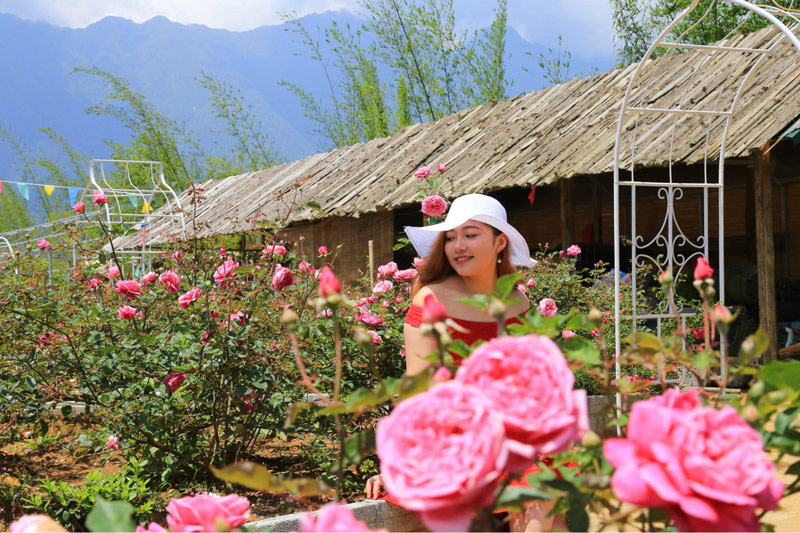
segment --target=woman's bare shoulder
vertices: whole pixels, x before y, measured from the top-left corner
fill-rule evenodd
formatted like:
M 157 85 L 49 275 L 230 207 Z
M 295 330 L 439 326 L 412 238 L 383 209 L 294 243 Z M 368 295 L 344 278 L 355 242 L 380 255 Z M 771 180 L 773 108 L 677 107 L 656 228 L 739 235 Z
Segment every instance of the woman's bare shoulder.
M 424 301 L 427 295 L 432 294 L 436 295 L 434 291 L 431 287 L 436 284 L 432 284 L 421 287 L 412 300 L 412 304 L 420 307 L 424 305 Z
M 515 288 L 511 295 L 513 297 L 518 301 L 510 306 L 507 316 L 516 316 L 523 313 L 527 312 L 530 308 L 530 303 L 528 297 L 522 292 L 518 289 Z
M 427 295 L 432 294 L 439 301 L 446 304 L 451 298 L 451 294 L 453 290 L 453 282 L 451 278 L 446 278 L 446 279 L 423 286 L 414 297 L 412 301 L 414 305 L 422 306 Z

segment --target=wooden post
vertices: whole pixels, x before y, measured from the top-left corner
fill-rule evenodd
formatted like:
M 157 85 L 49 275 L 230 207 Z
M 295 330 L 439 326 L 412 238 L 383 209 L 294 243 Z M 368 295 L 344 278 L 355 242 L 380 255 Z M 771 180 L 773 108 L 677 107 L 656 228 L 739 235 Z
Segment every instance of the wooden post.
M 374 275 L 374 249 L 373 240 L 368 240 L 369 262 L 369 271 L 371 283 L 373 285 L 375 280 Z
M 561 244 L 562 250 L 566 250 L 572 243 L 573 235 L 573 205 L 572 182 L 570 179 L 562 179 L 560 182 L 560 203 L 561 225 Z
M 760 149 L 754 149 L 751 153 L 753 171 L 755 219 L 756 257 L 758 276 L 759 319 L 761 325 L 765 330 L 770 341 L 767 351 L 762 357 L 762 362 L 766 363 L 777 358 L 777 322 L 776 309 L 774 251 L 774 236 L 772 218 L 772 196 L 771 192 L 773 167 L 768 150 L 769 141 Z

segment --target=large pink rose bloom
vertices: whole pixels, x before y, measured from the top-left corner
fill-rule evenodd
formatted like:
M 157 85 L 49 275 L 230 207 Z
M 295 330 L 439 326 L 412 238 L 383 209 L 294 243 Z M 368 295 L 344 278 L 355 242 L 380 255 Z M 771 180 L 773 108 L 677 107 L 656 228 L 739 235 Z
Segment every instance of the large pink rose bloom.
M 65 532 L 67 531 L 48 516 L 41 514 L 35 514 L 33 515 L 23 515 L 18 519 L 10 524 L 8 531 L 11 533 L 42 533 Z
M 417 270 L 413 268 L 401 270 L 396 271 L 393 275 L 393 279 L 396 281 L 412 281 L 417 274 Z
M 398 270 L 398 265 L 393 261 L 391 261 L 386 264 L 378 267 L 378 278 L 381 279 L 390 277 L 394 275 Z
M 181 282 L 181 278 L 178 274 L 171 270 L 167 270 L 159 276 L 159 280 L 166 288 L 169 292 L 174 293 L 179 292 Z
M 131 301 L 142 294 L 141 290 L 142 288 L 141 284 L 134 280 L 121 280 L 116 283 L 115 292 L 122 295 Z
M 179 499 L 173 498 L 166 507 L 167 513 L 167 523 L 170 529 L 175 532 L 199 532 L 218 531 L 218 524 L 228 526 L 225 530 L 230 531 L 244 524 L 250 515 L 249 502 L 246 498 L 231 494 L 223 497 L 210 494 L 201 494 L 194 496 L 184 497 Z
M 611 483 L 615 495 L 622 500 L 640 506 L 664 508 L 681 531 L 760 531 L 760 526 L 755 511 L 756 506 L 769 511 L 775 509 L 783 491 L 783 484 L 774 478 L 776 469 L 764 452 L 761 437 L 728 405 L 719 410 L 701 405 L 698 390 L 670 389 L 660 396 L 636 403 L 631 409 L 627 438 L 608 439 L 604 444 L 604 455 L 616 468 Z
M 300 518 L 300 533 L 325 532 L 346 532 L 363 533 L 373 531 L 387 532 L 387 529 L 372 530 L 362 521 L 357 520 L 351 510 L 345 505 L 337 503 L 328 503 L 320 508 L 316 514 L 316 518 L 310 513 L 306 513 Z
M 445 199 L 437 195 L 430 195 L 423 200 L 421 205 L 423 213 L 429 216 L 441 216 L 447 209 L 447 203 Z
M 272 288 L 277 291 L 281 291 L 285 288 L 294 284 L 294 277 L 291 269 L 278 264 L 276 267 L 273 277 L 272 284 Z
M 381 472 L 386 489 L 403 507 L 416 511 L 426 526 L 432 531 L 468 531 L 474 508 L 490 504 L 508 456 L 502 414 L 493 408 L 488 398 L 477 388 L 455 381 L 436 385 L 428 391 L 401 402 L 390 415 L 380 420 L 376 432 L 377 451 L 381 464 Z
M 227 259 L 219 266 L 213 275 L 214 281 L 222 287 L 225 287 L 231 277 L 235 277 L 234 269 L 240 266 L 240 262 L 235 262 L 231 259 Z
M 581 439 L 589 428 L 586 390 L 573 390 L 574 376 L 560 350 L 550 338 L 536 334 L 520 337 L 504 337 L 495 339 L 481 345 L 463 362 L 456 375 L 456 380 L 474 386 L 482 391 L 502 414 L 510 451 L 508 469 L 514 471 L 523 470 L 535 462 L 540 454 L 552 454 L 566 450 L 571 442 Z

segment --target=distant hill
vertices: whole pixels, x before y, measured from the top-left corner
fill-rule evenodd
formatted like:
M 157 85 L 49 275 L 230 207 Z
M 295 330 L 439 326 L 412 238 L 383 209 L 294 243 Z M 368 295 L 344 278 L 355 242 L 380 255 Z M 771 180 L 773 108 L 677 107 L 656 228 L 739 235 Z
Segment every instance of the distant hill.
M 107 17 L 83 29 L 57 27 L 44 23 L 26 21 L 9 14 L 0 14 L 0 122 L 20 136 L 28 148 L 53 150 L 44 136 L 36 131 L 40 127 L 51 127 L 71 141 L 77 149 L 89 157 L 109 157 L 103 139 L 126 140 L 126 131 L 111 118 L 86 115 L 85 108 L 103 101 L 107 89 L 100 81 L 84 74 L 69 74 L 77 66 L 95 66 L 128 79 L 134 89 L 145 95 L 162 113 L 186 123 L 207 145 L 224 138 L 222 124 L 211 116 L 207 91 L 194 80 L 202 72 L 229 82 L 240 90 L 263 123 L 279 154 L 288 161 L 321 151 L 322 142 L 311 134 L 312 124 L 304 115 L 297 98 L 277 83 L 282 80 L 290 81 L 321 96 L 325 95 L 319 65 L 304 56 L 305 51 L 285 25 L 265 26 L 244 32 L 213 29 L 200 25 L 183 25 L 159 16 L 141 24 L 117 17 Z M 514 81 L 510 95 L 542 88 L 545 84 L 535 58 L 547 47 L 525 41 L 510 27 L 506 41 L 508 54 L 507 76 Z M 361 20 L 345 10 L 304 17 L 304 23 L 308 28 L 325 27 L 332 21 L 357 27 Z M 0 145 L 0 179 L 13 179 L 15 171 L 12 167 L 13 155 L 6 145 Z M 598 64 L 584 58 L 572 57 L 573 72 L 588 73 L 594 68 L 608 69 L 614 61 L 610 58 Z

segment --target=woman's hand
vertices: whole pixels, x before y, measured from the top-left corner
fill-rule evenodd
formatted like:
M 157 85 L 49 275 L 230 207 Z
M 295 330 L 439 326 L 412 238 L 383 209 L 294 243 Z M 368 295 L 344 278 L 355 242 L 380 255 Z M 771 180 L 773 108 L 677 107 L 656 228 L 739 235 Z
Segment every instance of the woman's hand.
M 365 491 L 367 499 L 374 499 L 378 498 L 379 494 L 383 485 L 382 478 L 380 474 L 378 474 L 369 478 L 366 483 Z

